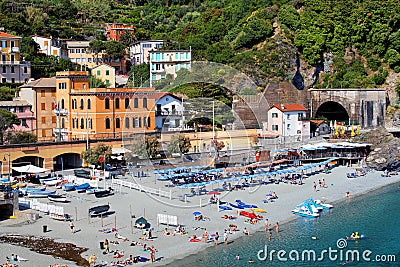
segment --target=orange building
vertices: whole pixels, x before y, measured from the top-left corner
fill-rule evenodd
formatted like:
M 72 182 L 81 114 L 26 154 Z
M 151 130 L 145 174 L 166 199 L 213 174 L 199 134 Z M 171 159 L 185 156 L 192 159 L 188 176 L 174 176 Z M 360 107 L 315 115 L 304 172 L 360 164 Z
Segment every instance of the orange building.
M 56 96 L 58 103 L 56 110 L 58 126 L 55 133 L 59 140 L 73 140 L 100 139 L 121 138 L 123 133 L 146 132 L 151 132 L 155 130 L 155 88 L 89 88 L 88 81 L 88 72 L 82 71 L 65 71 L 56 73 Z
M 125 25 L 121 23 L 114 23 L 106 25 L 106 34 L 108 39 L 110 40 L 119 41 L 121 36 L 126 32 L 132 32 L 130 33 L 134 34 L 134 26 L 130 25 Z

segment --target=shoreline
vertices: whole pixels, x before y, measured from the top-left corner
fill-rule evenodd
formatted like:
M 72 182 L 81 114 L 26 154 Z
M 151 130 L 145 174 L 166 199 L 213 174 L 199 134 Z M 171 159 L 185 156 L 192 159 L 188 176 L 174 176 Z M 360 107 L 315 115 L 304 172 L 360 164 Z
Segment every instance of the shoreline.
M 44 215 L 39 220 L 31 224 L 21 224 L 21 219 L 16 219 L 9 222 L 1 221 L 0 228 L 3 233 L 52 237 L 57 242 L 69 242 L 81 247 L 88 247 L 88 251 L 80 255 L 86 259 L 93 253 L 98 256 L 98 263 L 105 261 L 109 263 L 114 260 L 111 255 L 103 255 L 99 247 L 99 242 L 105 239 L 114 240 L 112 235 L 98 232 L 101 227 L 100 218 L 88 219 L 81 215 L 87 213 L 87 208 L 108 202 L 116 213 L 104 219 L 104 227 L 112 228 L 115 222 L 120 234 L 126 236 L 131 240 L 139 240 L 142 233 L 138 229 L 130 229 L 131 213 L 135 214 L 137 219 L 141 214 L 148 219 L 154 229 L 154 234 L 157 238 L 150 242 L 144 241 L 147 245 L 154 245 L 158 250 L 156 258 L 163 257 L 152 265 L 158 266 L 172 263 L 194 255 L 198 252 L 210 249 L 215 244 L 201 242 L 197 243 L 191 243 L 187 240 L 194 233 L 200 237 L 203 231 L 193 230 L 194 227 L 206 227 L 209 234 L 219 231 L 222 240 L 223 229 L 230 223 L 235 223 L 240 231 L 234 234 L 229 235 L 229 242 L 245 236 L 241 232 L 244 226 L 249 230 L 251 234 L 261 232 L 264 227 L 264 219 L 255 225 L 245 224 L 243 217 L 239 216 L 235 221 L 226 220 L 219 218 L 224 214 L 235 215 L 236 211 L 228 211 L 218 212 L 215 205 L 207 205 L 200 208 L 197 204 L 200 197 L 207 200 L 210 196 L 203 196 L 191 198 L 189 203 L 183 203 L 176 199 L 172 200 L 172 204 L 168 204 L 165 199 L 159 198 L 126 188 L 122 188 L 122 192 L 104 199 L 95 199 L 91 196 L 74 193 L 69 194 L 71 202 L 64 206 L 67 213 L 74 214 L 74 207 L 79 219 L 75 223 L 76 227 L 80 232 L 73 234 L 69 232 L 68 223 L 53 220 Z M 356 167 L 337 166 L 330 174 L 318 173 L 306 178 L 304 185 L 276 184 L 263 185 L 259 187 L 222 194 L 220 199 L 228 203 L 240 198 L 247 203 L 257 204 L 261 208 L 266 209 L 268 213 L 263 213 L 264 218 L 268 218 L 271 227 L 278 221 L 281 229 L 289 222 L 297 218 L 291 212 L 295 205 L 309 197 L 316 199 L 326 198 L 327 203 L 335 204 L 346 201 L 345 192 L 350 191 L 352 199 L 400 181 L 400 175 L 388 177 L 381 177 L 381 172 L 375 171 L 369 172 L 364 176 L 353 179 L 346 178 L 346 173 Z M 2 249 L 10 245 L 0 243 L 0 257 L 10 256 L 10 252 L 31 260 L 31 261 L 18 263 L 19 267 L 32 266 L 33 261 L 38 266 L 46 266 L 57 263 L 78 266 L 72 262 L 33 252 L 27 248 L 15 246 L 11 249 Z M 179 223 L 185 225 L 189 235 L 168 237 L 162 235 L 162 230 L 168 226 L 157 226 L 156 221 L 157 213 L 162 213 L 179 215 Z M 129 246 L 128 242 L 121 242 L 116 246 L 111 246 L 111 249 L 122 249 L 126 251 L 125 260 L 130 254 L 149 258 L 149 253 L 141 252 L 137 246 L 133 247 Z M 259 200 L 265 199 L 265 193 L 276 191 L 279 197 L 275 202 L 264 204 Z M 313 182 L 319 179 L 326 179 L 328 188 L 320 188 L 318 192 L 313 192 Z M 210 221 L 194 221 L 192 212 L 198 210 L 212 219 Z M 48 224 L 51 232 L 41 233 L 42 224 Z M 146 182 L 154 185 L 154 180 L 149 177 Z M 143 266 L 151 262 L 135 264 L 135 266 Z M 182 191 L 175 189 L 174 197 Z M 225 246 L 220 239 L 220 245 Z M 170 231 L 174 228 L 168 227 Z
M 329 202 L 330 204 L 334 205 L 334 209 L 338 205 L 339 205 L 348 201 L 359 198 L 368 194 L 376 191 L 381 190 L 392 185 L 400 182 L 400 174 L 396 175 L 399 179 L 388 182 L 390 183 L 381 184 L 378 186 L 370 188 L 364 191 L 358 192 L 355 194 L 351 194 L 350 198 L 347 198 L 345 195 L 340 198 L 333 201 Z M 186 254 L 177 255 L 171 258 L 167 259 L 162 262 L 156 264 L 155 266 L 160 266 L 169 264 L 173 263 L 177 261 L 182 261 L 188 258 L 194 257 L 198 252 L 203 252 L 207 250 L 215 249 L 211 246 L 203 247 L 197 251 L 193 251 Z M 294 215 L 286 218 L 279 222 L 279 228 L 281 229 L 291 222 L 298 218 L 298 217 Z M 260 225 L 256 231 L 252 233 L 252 235 L 264 233 L 263 226 Z M 250 237 L 244 235 L 240 235 L 230 239 L 233 240 L 238 240 Z M 380 174 L 384 172 L 377 171 L 372 171 Z M 218 245 L 224 245 L 222 242 Z M 350 168 L 352 167 L 347 167 Z M 307 177 L 310 178 L 312 177 Z

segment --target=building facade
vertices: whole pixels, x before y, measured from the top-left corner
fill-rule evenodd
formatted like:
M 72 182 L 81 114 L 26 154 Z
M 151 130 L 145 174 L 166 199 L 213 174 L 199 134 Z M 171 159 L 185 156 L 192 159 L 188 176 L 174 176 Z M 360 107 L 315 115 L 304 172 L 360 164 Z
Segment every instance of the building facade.
M 41 53 L 45 54 L 49 56 L 55 56 L 61 58 L 67 59 L 68 58 L 68 54 L 66 50 L 62 48 L 62 43 L 64 43 L 60 40 L 56 40 L 50 37 L 46 37 L 35 35 L 31 37 L 39 46 L 39 53 Z
M 172 79 L 176 77 L 178 71 L 182 69 L 182 68 L 189 69 L 191 68 L 191 50 L 164 50 L 162 51 L 150 51 L 150 86 L 152 86 L 152 82 L 163 79 L 167 77 L 167 75 L 172 75 Z
M 112 59 L 103 51 L 99 53 L 94 53 L 90 51 L 89 47 L 90 41 L 67 41 L 66 43 L 68 58 L 71 62 L 82 66 L 82 70 L 86 70 L 87 68 L 92 69 L 101 64 L 105 64 L 111 66 L 115 68 L 116 73 L 126 73 L 126 58 L 116 59 Z
M 184 129 L 184 108 L 182 104 L 182 100 L 179 98 L 169 93 L 157 92 L 155 95 L 155 102 L 156 108 L 155 112 L 156 120 L 156 129 L 159 131 L 171 131 L 180 130 Z
M 121 36 L 125 33 L 127 32 L 131 32 L 132 35 L 134 35 L 134 26 L 132 25 L 125 25 L 121 23 L 114 23 L 110 24 L 107 24 L 105 29 L 106 35 L 108 40 L 120 41 Z
M 23 83 L 27 81 L 31 76 L 31 67 L 30 62 L 24 61 L 20 53 L 20 49 L 22 37 L 12 35 L 4 32 L 0 32 L 1 53 L 0 66 L 0 83 Z
M 89 88 L 88 83 L 88 72 L 66 71 L 64 72 L 57 72 L 56 76 L 57 80 L 57 100 L 60 105 L 59 119 L 60 123 L 55 130 L 57 135 L 63 140 L 107 139 L 114 138 L 121 138 L 124 134 L 137 133 L 153 132 L 155 128 L 155 92 L 153 88 Z
M 34 124 L 32 129 L 34 129 L 33 133 L 37 136 L 38 141 L 42 142 L 54 140 L 53 129 L 57 123 L 55 114 L 53 114 L 53 109 L 55 108 L 56 98 L 56 81 L 55 77 L 51 78 L 41 78 L 37 80 L 33 80 L 19 87 L 18 95 L 15 100 L 26 101 L 31 105 L 34 118 L 33 120 Z
M 116 77 L 115 68 L 111 66 L 105 64 L 101 64 L 101 65 L 94 67 L 91 71 L 91 75 L 103 81 L 106 86 L 110 88 L 115 88 L 116 86 Z
M 306 115 L 307 109 L 303 106 L 299 104 L 274 104 L 268 111 L 268 132 L 279 134 L 281 137 L 281 143 L 297 142 L 309 139 L 310 137 L 310 124 L 308 120 L 306 120 Z
M 131 46 L 129 52 L 132 64 L 135 65 L 146 63 L 150 62 L 150 57 L 149 55 L 150 51 L 155 51 L 160 49 L 163 45 L 164 41 L 162 40 L 149 40 L 145 41 L 140 41 Z
M 35 118 L 34 113 L 32 109 L 32 106 L 28 101 L 24 100 L 15 99 L 12 101 L 0 101 L 0 108 L 7 110 L 17 115 L 20 121 L 21 122 L 17 125 L 13 125 L 13 129 L 17 131 L 25 131 L 34 133 L 35 127 Z

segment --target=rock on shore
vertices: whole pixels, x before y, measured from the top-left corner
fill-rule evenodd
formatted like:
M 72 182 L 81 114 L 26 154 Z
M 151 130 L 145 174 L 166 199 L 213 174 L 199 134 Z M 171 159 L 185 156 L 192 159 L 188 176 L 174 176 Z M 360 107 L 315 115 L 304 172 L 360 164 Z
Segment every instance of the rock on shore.
M 384 128 L 377 128 L 379 129 L 372 130 L 358 137 L 359 141 L 371 143 L 372 144 L 371 149 L 372 149 L 371 153 L 367 156 L 366 161 L 367 166 L 374 169 L 381 171 L 388 169 L 391 170 L 400 168 L 400 161 L 398 157 L 400 148 L 400 139 L 395 137 Z

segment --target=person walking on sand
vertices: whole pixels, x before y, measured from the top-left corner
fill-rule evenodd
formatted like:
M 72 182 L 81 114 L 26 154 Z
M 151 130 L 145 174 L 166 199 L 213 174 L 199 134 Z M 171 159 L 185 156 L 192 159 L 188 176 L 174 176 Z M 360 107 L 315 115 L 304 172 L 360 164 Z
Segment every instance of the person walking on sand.
M 75 228 L 73 221 L 70 221 L 69 225 L 70 227 L 71 233 L 75 233 L 75 231 L 74 226 Z
M 155 254 L 156 250 L 153 244 L 150 249 L 150 256 L 152 264 L 154 261 L 155 263 Z
M 225 230 L 224 235 L 224 242 L 226 246 L 228 243 L 228 234 Z
M 104 244 L 105 253 L 109 253 L 110 252 L 109 249 L 109 243 L 108 239 L 105 239 Z
M 218 245 L 218 243 L 219 235 L 217 231 L 215 234 L 214 240 L 214 244 L 217 245 Z
M 315 181 L 314 182 L 314 186 L 313 184 L 314 188 L 314 192 L 316 192 L 317 188 L 317 185 Z
M 275 231 L 277 235 L 279 232 L 279 226 L 278 221 L 275 225 Z
M 268 241 L 271 241 L 272 237 L 272 232 L 273 231 L 269 230 Z
M 269 224 L 268 219 L 265 219 L 265 231 L 267 232 L 269 229 Z
M 204 229 L 203 238 L 205 243 L 209 242 L 208 241 L 208 233 L 206 229 Z

